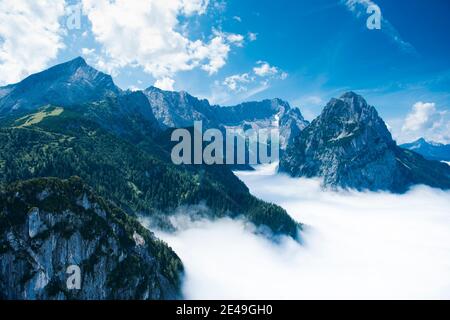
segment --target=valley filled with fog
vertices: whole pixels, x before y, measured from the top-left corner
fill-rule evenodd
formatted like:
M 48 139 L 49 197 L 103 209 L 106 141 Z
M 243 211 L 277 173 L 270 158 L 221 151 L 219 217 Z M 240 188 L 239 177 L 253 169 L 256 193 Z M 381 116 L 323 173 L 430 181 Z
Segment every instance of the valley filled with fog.
M 287 176 L 276 174 L 276 166 L 261 166 L 255 172 L 237 172 L 238 177 L 245 182 L 255 196 L 282 206 L 294 219 L 305 224 L 301 245 L 289 238 L 284 238 L 275 243 L 252 232 L 254 228 L 245 222 L 226 219 L 212 222 L 207 220 L 188 223 L 184 222 L 183 228 L 176 234 L 156 233 L 176 251 L 184 263 L 186 272 L 182 293 L 189 299 L 396 299 L 421 299 L 450 298 L 450 193 L 421 186 L 416 187 L 403 196 L 386 193 L 334 192 L 321 190 L 319 180 L 294 179 Z

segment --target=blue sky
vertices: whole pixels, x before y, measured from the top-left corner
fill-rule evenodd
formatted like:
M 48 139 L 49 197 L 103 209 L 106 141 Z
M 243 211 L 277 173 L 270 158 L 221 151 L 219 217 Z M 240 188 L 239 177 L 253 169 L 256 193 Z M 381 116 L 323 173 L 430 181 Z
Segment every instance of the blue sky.
M 184 90 L 194 95 L 210 99 L 212 103 L 229 105 L 249 100 L 279 97 L 300 108 L 307 119 L 311 119 L 318 115 L 328 100 L 349 90 L 358 92 L 377 108 L 400 142 L 423 136 L 431 140 L 450 142 L 450 18 L 450 2 L 446 0 L 373 0 L 310 0 L 306 1 L 240 0 L 152 0 L 130 1 L 56 0 L 50 4 L 43 0 L 31 5 L 25 1 L 0 0 L 0 13 L 15 12 L 15 18 L 10 14 L 0 18 L 0 70 L 11 76 L 0 80 L 4 84 L 45 67 L 82 55 L 95 67 L 112 74 L 117 84 L 123 88 L 142 89 L 155 84 L 165 89 Z M 382 14 L 381 30 L 369 30 L 365 24 L 370 15 L 365 11 L 369 5 L 378 5 Z M 82 9 L 79 29 L 66 28 L 67 19 L 74 18 L 72 4 L 80 4 Z M 23 19 L 28 19 L 36 35 L 22 34 L 14 24 L 23 23 Z M 24 39 L 22 44 L 13 37 Z M 38 18 L 36 27 L 36 12 L 40 12 Z

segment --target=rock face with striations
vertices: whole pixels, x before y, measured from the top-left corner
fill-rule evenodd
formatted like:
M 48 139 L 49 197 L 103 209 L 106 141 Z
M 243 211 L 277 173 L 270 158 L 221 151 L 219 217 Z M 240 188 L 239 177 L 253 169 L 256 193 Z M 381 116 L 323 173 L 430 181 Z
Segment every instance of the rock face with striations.
M 62 299 L 177 299 L 180 295 L 180 278 L 183 268 L 181 262 L 174 252 L 131 217 L 110 203 L 95 195 L 77 177 L 66 180 L 50 178 L 25 181 L 10 185 L 0 192 L 0 299 Z M 70 275 L 66 273 L 68 267 L 75 265 L 80 268 L 81 285 L 79 289 L 70 290 L 66 283 Z
M 299 109 L 291 107 L 288 102 L 278 99 L 266 100 L 258 102 L 248 102 L 240 104 L 236 106 L 228 107 L 214 107 L 216 116 L 225 127 L 239 128 L 244 130 L 251 129 L 272 129 L 276 128 L 280 130 L 281 146 L 283 150 L 293 138 L 299 135 L 302 130 L 309 124 L 303 117 Z
M 215 117 L 207 100 L 200 100 L 192 96 L 185 92 L 176 92 L 166 91 L 153 87 L 149 87 L 144 92 L 150 104 L 154 114 L 160 125 L 161 129 L 174 128 L 183 128 L 192 127 L 194 121 L 202 121 L 205 128 L 206 127 L 218 127 Z
M 332 99 L 325 108 L 320 116 L 316 119 L 289 145 L 280 162 L 280 171 L 286 172 L 295 177 L 321 177 L 325 186 L 349 188 L 360 190 L 389 190 L 395 192 L 404 192 L 411 186 L 415 184 L 424 184 L 434 187 L 446 189 L 450 188 L 450 169 L 447 165 L 436 162 L 428 161 L 416 154 L 398 147 L 392 137 L 384 122 L 379 116 L 375 108 L 371 106 L 360 96 L 351 92 L 344 94 L 340 99 Z
M 214 128 L 221 129 L 230 128 L 248 130 L 246 129 L 279 128 L 283 150 L 309 123 L 303 117 L 299 109 L 293 108 L 286 102 L 280 99 L 265 100 L 257 102 L 247 102 L 234 106 L 226 107 L 214 105 L 212 107 L 207 100 L 200 100 L 184 92 L 176 92 L 164 91 L 154 87 L 150 87 L 144 91 L 149 101 L 154 114 L 160 125 L 161 129 L 191 127 L 193 126 L 194 121 L 202 121 L 204 128 Z

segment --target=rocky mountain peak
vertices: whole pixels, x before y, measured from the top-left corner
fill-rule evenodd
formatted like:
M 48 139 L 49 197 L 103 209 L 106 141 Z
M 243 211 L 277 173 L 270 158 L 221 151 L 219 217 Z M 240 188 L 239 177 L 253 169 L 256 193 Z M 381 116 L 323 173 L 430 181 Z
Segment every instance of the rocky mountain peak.
M 396 192 L 403 192 L 411 185 L 419 183 L 445 188 L 450 186 L 449 170 L 444 166 L 426 161 L 417 155 L 405 152 L 395 144 L 386 125 L 374 107 L 370 106 L 362 97 L 350 91 L 337 99 L 332 99 L 324 109 L 321 115 L 317 118 L 289 145 L 280 162 L 280 170 L 289 173 L 293 176 L 314 177 L 322 177 L 325 186 L 375 190 L 388 190 Z
M 68 73 L 73 73 L 77 70 L 81 68 L 89 68 L 94 69 L 88 65 L 84 58 L 80 57 L 78 57 L 61 64 L 54 67 L 60 71 L 64 71 L 64 70 Z
M 312 126 L 316 132 L 321 131 L 325 140 L 330 141 L 338 141 L 342 139 L 357 138 L 361 139 L 362 143 L 376 143 L 382 142 L 388 145 L 395 144 L 390 133 L 385 124 L 374 107 L 369 105 L 363 97 L 353 92 L 347 92 L 338 99 L 334 98 L 328 103 L 319 117 L 313 121 Z
M 420 138 L 414 143 L 423 144 L 427 144 L 428 143 L 424 138 Z
M 87 66 L 87 61 L 86 63 L 85 59 L 80 56 L 77 57 L 72 60 L 67 62 L 67 64 L 82 66 Z
M 79 57 L 69 61 L 55 66 L 44 71 L 30 76 L 17 84 L 21 87 L 25 87 L 33 83 L 44 82 L 48 84 L 51 83 L 65 82 L 70 83 L 81 81 L 94 85 L 108 87 L 112 89 L 118 89 L 110 76 L 99 71 L 87 64 L 83 58 Z
M 437 142 L 430 140 L 426 140 L 427 139 L 423 138 L 424 137 L 420 138 L 414 142 L 413 143 L 420 146 L 428 146 L 441 147 L 445 146 L 445 144 L 438 142 Z
M 353 92 L 348 92 L 343 95 L 338 99 L 334 98 L 327 104 L 322 113 L 321 117 L 326 119 L 326 121 L 334 120 L 347 121 L 354 121 L 358 122 L 363 121 L 377 120 L 379 117 L 377 111 L 372 106 L 368 105 L 367 101 L 361 96 Z
M 271 100 L 270 99 L 273 108 L 283 108 L 286 110 L 292 109 L 291 108 L 290 104 L 286 101 L 283 100 L 279 98 L 275 98 Z
M 339 99 L 344 101 L 348 103 L 354 103 L 367 105 L 367 103 L 365 99 L 360 95 L 352 91 L 350 91 L 345 93 L 339 98 Z
M 210 105 L 207 100 L 201 100 L 194 97 L 184 91 L 179 92 L 167 91 L 151 86 L 143 91 L 148 100 L 155 116 L 158 121 L 161 128 L 163 129 L 179 127 L 192 127 L 194 121 L 203 121 L 206 127 L 213 127 L 218 125 L 214 121 L 214 116 Z
M 1 90 L 5 93 L 0 96 L 0 114 L 4 114 L 12 112 L 34 110 L 46 105 L 51 104 L 61 106 L 68 106 L 101 100 L 106 97 L 119 94 L 121 91 L 114 83 L 111 76 L 103 73 L 88 65 L 83 58 L 79 57 L 70 61 L 55 66 L 42 72 L 31 75 L 19 83 L 7 86 Z
M 154 86 L 150 86 L 143 91 L 149 93 L 155 92 L 153 93 L 161 93 L 165 91 Z

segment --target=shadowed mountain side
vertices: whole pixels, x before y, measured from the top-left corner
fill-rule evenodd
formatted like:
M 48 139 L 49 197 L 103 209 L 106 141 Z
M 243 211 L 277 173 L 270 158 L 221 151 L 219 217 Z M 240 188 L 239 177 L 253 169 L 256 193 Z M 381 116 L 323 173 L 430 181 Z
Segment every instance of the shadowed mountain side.
M 173 251 L 131 217 L 111 203 L 98 196 L 78 178 L 73 177 L 68 180 L 62 180 L 54 178 L 38 179 L 18 182 L 0 189 L 0 201 L 2 208 L 0 215 L 0 298 L 5 299 L 47 300 L 146 299 L 175 299 L 181 296 L 181 278 L 184 270 L 181 261 Z M 79 290 L 69 290 L 66 283 L 69 275 L 65 272 L 70 264 L 80 267 L 80 277 Z

